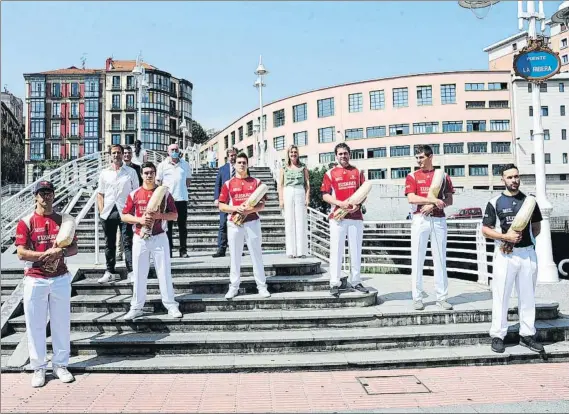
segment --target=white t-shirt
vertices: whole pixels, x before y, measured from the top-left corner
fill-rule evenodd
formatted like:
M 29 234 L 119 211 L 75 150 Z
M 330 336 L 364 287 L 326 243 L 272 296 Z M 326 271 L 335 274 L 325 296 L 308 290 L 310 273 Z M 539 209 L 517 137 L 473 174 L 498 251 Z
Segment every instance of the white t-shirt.
M 159 164 L 156 176 L 156 180 L 161 181 L 163 186 L 167 186 L 175 201 L 188 201 L 188 190 L 186 184 L 186 179 L 191 179 L 192 176 L 190 166 L 185 160 L 181 159 L 176 163 L 171 162 L 170 157 L 168 157 Z
M 101 171 L 98 182 L 97 192 L 104 196 L 104 202 L 103 211 L 99 212 L 102 219 L 106 220 L 110 214 L 115 205 L 120 213 L 122 213 L 129 193 L 139 188 L 139 182 L 137 172 L 132 168 L 127 166 L 123 163 L 120 169 L 116 171 L 111 165 Z
M 134 148 L 133 147 L 132 154 L 132 162 L 138 165 L 141 165 L 144 161 L 144 157 L 145 157 L 147 153 L 145 149 L 141 149 L 140 153 L 138 157 L 136 156 L 136 152 Z
M 210 162 L 214 162 L 216 160 L 216 156 L 215 152 L 210 150 L 209 152 L 208 150 L 208 161 Z

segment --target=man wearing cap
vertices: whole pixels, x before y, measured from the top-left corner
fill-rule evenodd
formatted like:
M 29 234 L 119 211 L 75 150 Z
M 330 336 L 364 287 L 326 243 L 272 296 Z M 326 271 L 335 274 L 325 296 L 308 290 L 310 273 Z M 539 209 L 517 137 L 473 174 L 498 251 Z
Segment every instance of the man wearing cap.
M 100 173 L 97 190 L 97 202 L 106 241 L 105 253 L 106 261 L 106 272 L 97 282 L 102 283 L 113 282 L 121 277 L 115 273 L 116 259 L 116 244 L 117 228 L 120 228 L 123 235 L 125 260 L 129 281 L 132 281 L 133 274 L 132 261 L 132 227 L 121 221 L 120 213 L 124 208 L 128 195 L 133 191 L 139 188 L 139 181 L 135 170 L 127 166 L 123 161 L 123 147 L 119 145 L 111 145 L 111 165 Z
M 178 144 L 171 144 L 168 148 L 168 152 L 169 156 L 159 164 L 156 178 L 157 184 L 167 186 L 169 191 L 173 196 L 178 213 L 177 224 L 179 233 L 180 247 L 179 249 L 180 257 L 187 258 L 187 219 L 188 197 L 188 188 L 191 182 L 191 169 L 189 163 L 182 158 L 180 152 Z M 171 258 L 173 250 L 173 221 L 168 221 L 168 236 Z
M 55 240 L 62 222 L 62 216 L 53 211 L 54 187 L 50 181 L 39 181 L 34 190 L 36 205 L 34 212 L 19 221 L 16 230 L 16 242 L 18 258 L 24 262 L 23 300 L 30 364 L 34 372 L 32 379 L 32 387 L 40 387 L 44 385 L 47 366 L 46 351 L 46 327 L 49 309 L 53 355 L 52 359 L 53 375 L 65 383 L 74 381 L 74 377 L 67 369 L 70 352 L 70 317 L 71 275 L 68 271 L 64 258 L 78 254 L 76 239 L 66 248 L 55 247 Z

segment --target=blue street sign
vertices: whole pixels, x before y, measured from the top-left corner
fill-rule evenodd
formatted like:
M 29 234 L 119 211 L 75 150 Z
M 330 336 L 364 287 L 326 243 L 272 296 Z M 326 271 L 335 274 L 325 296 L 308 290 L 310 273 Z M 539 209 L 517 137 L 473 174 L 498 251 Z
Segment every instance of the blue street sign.
M 514 70 L 517 75 L 527 80 L 542 80 L 550 78 L 559 72 L 561 66 L 561 62 L 558 56 L 555 52 L 545 49 L 522 52 L 514 58 Z

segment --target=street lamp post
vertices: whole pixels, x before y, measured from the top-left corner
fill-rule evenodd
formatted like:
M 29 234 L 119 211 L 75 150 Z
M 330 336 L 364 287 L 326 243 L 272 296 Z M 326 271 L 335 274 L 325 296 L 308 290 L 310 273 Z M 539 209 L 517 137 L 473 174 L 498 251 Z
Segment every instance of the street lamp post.
M 262 63 L 262 57 L 260 55 L 259 64 L 255 72 L 254 72 L 258 77 L 254 85 L 258 89 L 259 93 L 259 97 L 260 119 L 259 117 L 261 140 L 261 147 L 259 165 L 263 167 L 266 165 L 265 160 L 264 128 L 263 121 L 263 106 L 262 87 L 266 86 L 263 82 L 263 76 L 269 73 L 266 69 Z
M 145 73 L 142 63 L 140 53 L 137 58 L 136 65 L 132 71 L 133 75 L 134 75 L 138 85 L 137 108 L 137 140 L 142 141 L 142 100 L 143 94 L 147 87 L 146 81 L 144 77 Z
M 256 166 L 261 166 L 261 149 L 259 143 L 259 137 L 260 125 L 258 122 L 254 121 L 253 125 L 254 139 L 255 142 L 254 147 L 254 152 L 256 160 Z
M 186 139 L 186 135 L 188 131 L 188 127 L 185 121 L 185 119 L 183 119 L 179 126 L 182 133 L 182 151 L 185 157 L 187 153 Z M 189 154 L 187 157 L 189 163 Z

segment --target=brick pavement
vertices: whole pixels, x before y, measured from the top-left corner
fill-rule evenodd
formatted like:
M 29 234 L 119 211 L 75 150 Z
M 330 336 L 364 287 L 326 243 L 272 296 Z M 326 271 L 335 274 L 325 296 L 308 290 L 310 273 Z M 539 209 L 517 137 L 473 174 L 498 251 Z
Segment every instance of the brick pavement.
M 48 375 L 46 387 L 35 389 L 30 386 L 30 374 L 16 373 L 1 374 L 1 392 L 0 409 L 2 413 L 17 412 L 273 412 L 293 412 L 362 411 L 382 409 L 409 409 L 447 407 L 458 405 L 532 403 L 541 401 L 551 403 L 569 399 L 569 363 L 541 363 L 524 365 L 385 370 L 272 373 L 176 374 L 82 374 L 71 384 L 64 384 Z M 431 393 L 388 394 L 406 389 L 410 390 L 421 389 L 410 385 L 408 379 L 393 379 L 370 380 L 369 391 L 383 394 L 369 395 L 356 377 L 414 375 L 429 389 Z

